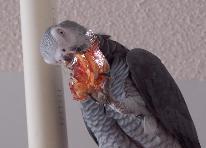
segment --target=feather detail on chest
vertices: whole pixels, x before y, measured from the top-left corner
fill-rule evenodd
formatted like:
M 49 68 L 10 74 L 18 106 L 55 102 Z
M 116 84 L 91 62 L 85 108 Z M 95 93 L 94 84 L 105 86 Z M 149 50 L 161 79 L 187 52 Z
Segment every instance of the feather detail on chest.
M 110 107 L 119 112 L 125 114 L 132 114 L 136 115 L 147 114 L 147 112 L 145 108 L 145 104 L 129 77 L 129 68 L 125 60 L 125 59 L 116 58 L 113 62 L 111 67 L 110 72 L 111 79 L 109 83 L 108 89 L 110 100 Z
M 129 69 L 127 65 L 125 60 L 124 59 L 116 58 L 113 62 L 110 70 L 110 74 L 111 78 L 109 86 L 109 94 L 113 97 L 115 98 L 113 99 L 120 101 L 124 99 L 126 95 L 124 90 L 125 86 L 125 82 L 127 77 L 128 77 L 129 71 Z

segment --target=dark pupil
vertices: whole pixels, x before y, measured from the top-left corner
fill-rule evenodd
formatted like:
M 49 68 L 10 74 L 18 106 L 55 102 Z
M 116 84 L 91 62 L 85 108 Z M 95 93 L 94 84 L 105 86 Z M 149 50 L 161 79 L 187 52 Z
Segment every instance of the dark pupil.
M 59 29 L 58 28 L 58 33 L 62 35 L 64 34 L 63 30 Z

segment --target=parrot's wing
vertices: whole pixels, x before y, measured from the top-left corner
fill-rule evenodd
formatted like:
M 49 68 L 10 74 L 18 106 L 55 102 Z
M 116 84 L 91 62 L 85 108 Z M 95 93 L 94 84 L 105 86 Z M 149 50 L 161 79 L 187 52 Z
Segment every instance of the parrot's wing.
M 97 140 L 97 139 L 94 134 L 88 126 L 85 120 L 83 119 L 85 126 L 87 129 L 90 135 L 98 146 L 99 146 L 99 144 Z M 82 111 L 81 110 L 81 112 L 82 112 Z
M 86 122 L 84 121 L 86 127 L 90 135 L 93 139 L 97 145 L 99 145 L 97 139 L 94 134 L 89 127 L 88 127 Z
M 163 128 L 169 133 L 175 137 L 184 148 L 200 148 L 200 146 L 197 135 L 195 127 L 190 115 L 184 99 L 177 85 L 172 77 L 165 67 L 162 63 L 160 59 L 148 51 L 141 49 L 134 49 L 129 51 L 127 55 L 127 65 L 128 63 L 131 78 L 137 89 L 144 100 L 147 108 L 152 114 Z

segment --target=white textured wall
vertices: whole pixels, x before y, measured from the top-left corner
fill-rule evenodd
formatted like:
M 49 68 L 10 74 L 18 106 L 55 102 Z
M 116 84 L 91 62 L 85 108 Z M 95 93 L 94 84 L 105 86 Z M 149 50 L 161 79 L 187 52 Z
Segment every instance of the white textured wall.
M 70 19 L 78 22 L 92 29 L 96 32 L 102 32 L 112 35 L 112 38 L 131 48 L 139 47 L 147 49 L 158 55 L 166 65 L 169 70 L 176 79 L 193 79 L 206 80 L 206 0 L 123 0 L 64 0 L 58 0 L 58 20 L 61 21 L 66 19 Z M 22 58 L 20 41 L 19 0 L 0 0 L 0 11 L 1 9 L 0 18 L 0 70 L 7 71 L 22 71 Z
M 20 71 L 23 69 L 22 64 L 22 55 L 21 44 L 20 23 L 19 12 L 20 14 L 19 5 L 19 0 L 0 0 L 0 70 L 7 71 Z

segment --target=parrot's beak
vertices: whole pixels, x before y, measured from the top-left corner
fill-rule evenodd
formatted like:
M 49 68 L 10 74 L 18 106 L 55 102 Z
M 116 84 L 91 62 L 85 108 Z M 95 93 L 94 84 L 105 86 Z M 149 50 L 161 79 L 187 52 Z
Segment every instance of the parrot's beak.
M 69 55 L 64 55 L 63 58 L 65 62 L 70 62 L 68 63 L 72 62 L 73 58 L 74 60 L 74 55 L 72 54 L 67 54 Z
M 70 53 L 63 56 L 63 65 L 67 67 L 67 68 L 71 68 L 76 62 L 76 58 L 74 53 Z

